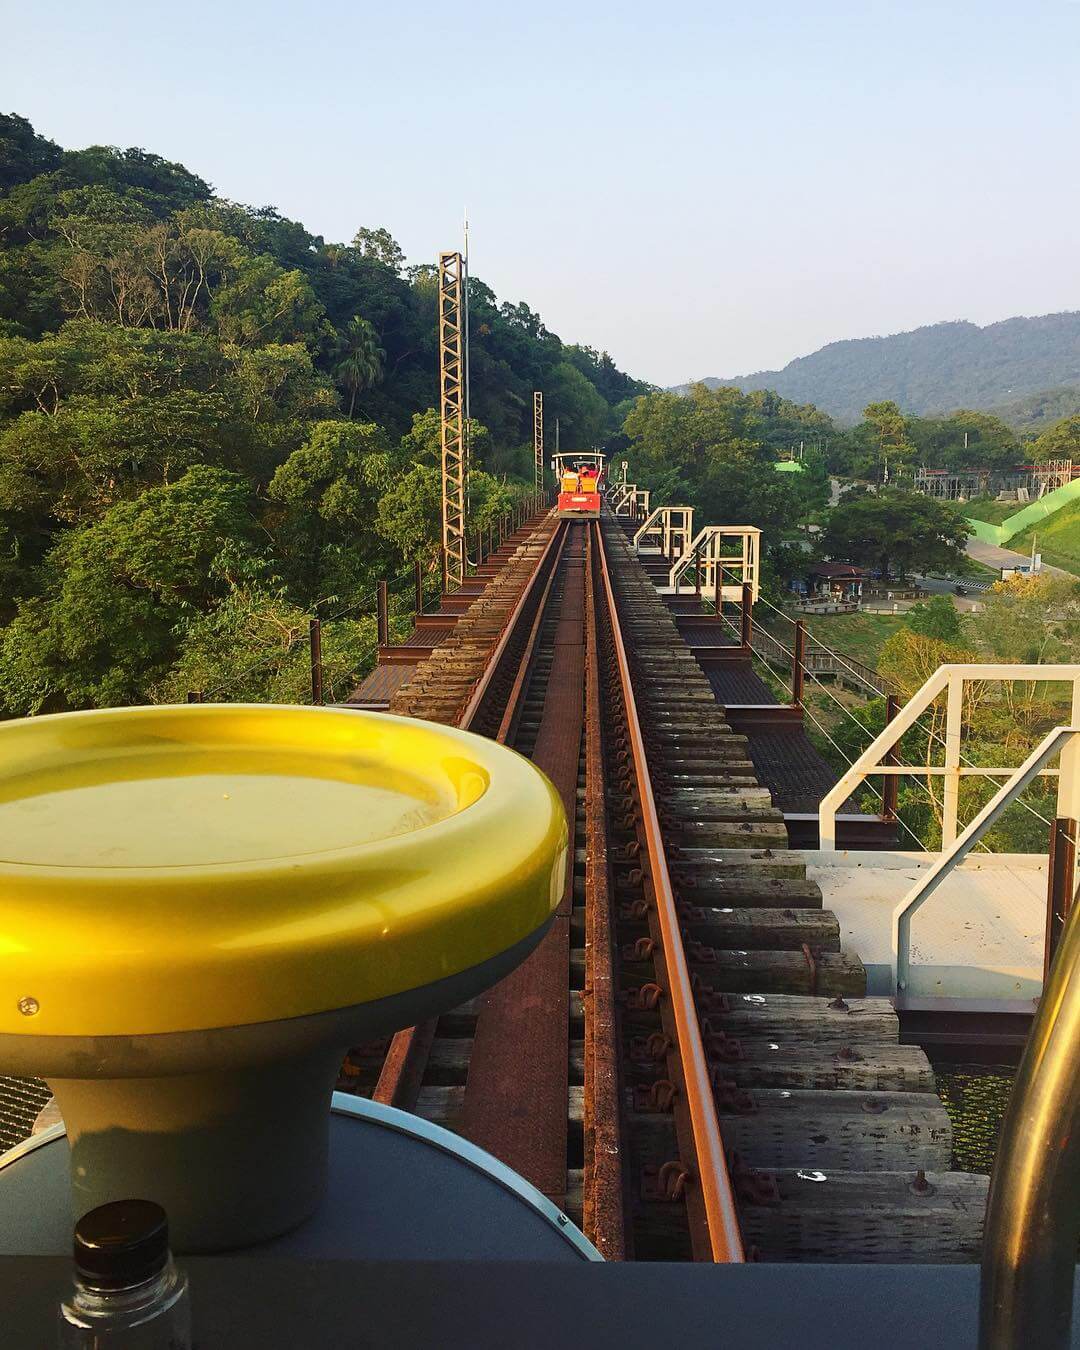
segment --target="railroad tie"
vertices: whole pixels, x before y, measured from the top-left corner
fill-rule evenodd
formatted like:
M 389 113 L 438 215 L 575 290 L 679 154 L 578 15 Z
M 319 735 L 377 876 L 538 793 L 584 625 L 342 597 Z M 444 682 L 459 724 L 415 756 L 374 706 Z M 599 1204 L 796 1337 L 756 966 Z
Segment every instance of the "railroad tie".
M 987 1178 L 951 1172 L 952 1130 L 923 1050 L 897 1044 L 897 1018 L 887 1000 L 865 998 L 865 971 L 858 956 L 842 949 L 836 916 L 823 907 L 819 888 L 807 879 L 802 855 L 789 849 L 782 819 L 755 778 L 743 737 L 733 735 L 706 677 L 680 635 L 673 617 L 615 524 L 604 522 L 605 541 L 642 721 L 647 725 L 650 769 L 662 809 L 667 858 L 679 896 L 684 942 L 715 1086 L 715 1100 L 740 1206 L 744 1239 L 766 1260 L 949 1261 L 978 1259 Z M 640 944 L 647 932 L 640 907 L 642 876 L 632 849 L 615 863 L 615 885 L 624 916 L 621 985 L 628 1000 L 627 1029 L 643 1045 L 656 1020 L 635 998 L 651 975 Z M 632 1066 L 626 1091 L 643 1167 L 656 1169 L 670 1153 L 671 1141 L 645 1090 L 663 1070 L 645 1060 Z M 669 1224 L 668 1243 L 677 1241 L 672 1215 L 648 1203 L 656 1256 L 668 1251 L 655 1225 Z

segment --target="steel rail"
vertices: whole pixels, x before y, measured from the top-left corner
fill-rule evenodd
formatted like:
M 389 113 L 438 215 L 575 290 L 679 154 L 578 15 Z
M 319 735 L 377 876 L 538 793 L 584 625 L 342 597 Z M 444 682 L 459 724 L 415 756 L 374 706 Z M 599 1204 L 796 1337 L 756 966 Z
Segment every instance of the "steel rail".
M 585 1024 L 583 1230 L 607 1261 L 628 1258 L 628 1227 L 624 1193 L 624 1153 L 618 1023 L 615 981 L 616 960 L 611 869 L 608 854 L 608 822 L 604 767 L 602 687 L 597 613 L 595 532 L 586 532 L 585 587 L 585 844 Z
M 537 559 L 531 576 L 514 606 L 467 704 L 456 723 L 461 729 L 468 730 L 479 711 L 499 663 L 556 542 L 558 546 L 552 565 L 548 570 L 545 587 L 538 604 L 537 612 L 496 739 L 504 744 L 510 728 L 511 711 L 525 686 L 527 669 L 532 659 L 536 638 L 567 536 L 565 525 L 557 524 L 543 551 Z M 409 1110 L 414 1108 L 435 1035 L 436 1021 L 432 1020 L 398 1031 L 392 1038 L 372 1096 L 375 1101 Z
M 557 523 L 543 551 L 537 559 L 530 577 L 507 618 L 498 640 L 490 655 L 483 672 L 476 682 L 471 695 L 456 725 L 464 730 L 469 728 L 485 696 L 503 653 L 511 639 L 520 616 L 541 576 L 547 559 L 557 540 L 565 535 L 564 522 Z
M 500 744 L 509 744 L 515 734 L 520 717 L 522 697 L 527 685 L 540 635 L 546 616 L 547 608 L 569 534 L 567 529 L 557 529 L 556 534 L 559 540 L 557 550 L 538 601 L 534 618 L 526 644 L 519 661 L 518 667 L 499 727 L 493 739 Z
M 659 925 L 662 935 L 662 956 L 667 976 L 667 989 L 676 1028 L 697 1164 L 696 1179 L 703 1197 L 713 1261 L 731 1264 L 745 1259 L 736 1206 L 712 1090 L 712 1084 L 695 1005 L 690 976 L 634 692 L 631 673 L 621 629 L 602 532 L 598 521 L 594 528 L 603 587 L 608 608 L 641 811 Z

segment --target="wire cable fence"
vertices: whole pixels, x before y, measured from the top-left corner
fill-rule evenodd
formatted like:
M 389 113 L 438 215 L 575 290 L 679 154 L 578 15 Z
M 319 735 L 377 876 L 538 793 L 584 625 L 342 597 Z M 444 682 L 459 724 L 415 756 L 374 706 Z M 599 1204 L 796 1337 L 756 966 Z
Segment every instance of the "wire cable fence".
M 867 745 L 878 733 L 842 702 L 811 666 L 804 664 L 803 672 L 867 738 Z M 813 711 L 803 704 L 803 712 L 849 768 L 854 762 L 849 753 L 842 748 Z M 925 794 L 935 818 L 939 815 L 940 805 L 929 783 L 921 781 L 920 772 L 924 765 L 899 766 L 909 768 L 915 785 Z M 841 655 L 812 635 L 808 635 L 813 642 L 839 665 L 847 668 L 862 685 L 873 688 L 860 672 Z M 1053 829 L 1053 823 L 1028 802 L 1018 797 L 1016 804 L 1048 830 Z M 945 738 L 920 718 L 912 725 L 927 737 L 928 743 L 935 742 L 946 748 Z M 766 668 L 783 690 L 787 683 L 772 666 L 759 648 L 752 646 L 752 655 Z M 763 595 L 758 600 L 794 627 L 798 623 Z M 768 634 L 777 649 L 791 661 L 793 670 L 797 659 L 794 651 L 786 647 L 772 634 Z M 924 850 L 927 846 L 902 818 L 894 813 L 897 822 Z M 964 766 L 979 771 L 982 767 L 958 749 L 956 753 Z M 727 626 L 741 637 L 740 630 L 730 618 L 714 606 L 714 610 Z M 885 796 L 867 779 L 865 786 L 885 805 Z M 976 847 L 989 854 L 996 852 L 981 839 Z M 751 624 L 761 632 L 768 632 L 757 625 Z M 999 774 L 1007 776 L 1008 770 L 1000 770 Z M 874 690 L 875 696 L 880 697 L 880 691 Z
M 408 634 L 410 623 L 439 609 L 447 592 L 445 556 L 440 551 L 415 561 L 412 566 L 364 591 L 359 597 L 325 613 L 340 598 L 331 594 L 315 602 L 308 613 L 300 612 L 274 648 L 244 669 L 187 691 L 188 702 L 229 702 L 240 690 L 244 701 L 324 704 L 352 691 L 376 664 L 380 646 L 393 645 Z M 531 506 L 523 499 L 506 514 L 475 530 L 471 547 L 464 550 L 474 574 L 526 520 Z M 343 635 L 341 625 L 348 621 L 362 624 L 366 620 L 375 624 L 375 632 L 368 638 L 363 630 Z M 306 646 L 307 662 L 297 659 Z

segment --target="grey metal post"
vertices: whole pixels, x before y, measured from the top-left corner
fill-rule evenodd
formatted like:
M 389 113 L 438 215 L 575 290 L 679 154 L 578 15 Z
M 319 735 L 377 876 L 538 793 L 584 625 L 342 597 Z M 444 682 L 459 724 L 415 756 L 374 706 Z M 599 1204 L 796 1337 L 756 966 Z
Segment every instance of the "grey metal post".
M 882 819 L 891 822 L 897 820 L 899 777 L 895 775 L 884 775 L 882 791 L 883 801 Z M 886 700 L 886 724 L 891 723 L 896 716 L 899 709 L 899 701 L 896 696 L 889 694 Z M 893 766 L 899 762 L 895 745 L 882 756 L 882 764 Z
M 792 702 L 794 706 L 801 708 L 803 701 L 805 651 L 805 624 L 803 620 L 796 620 L 793 647 L 792 693 Z
M 379 645 L 383 646 L 389 644 L 388 603 L 388 588 L 385 580 L 380 580 L 377 584 L 377 637 Z

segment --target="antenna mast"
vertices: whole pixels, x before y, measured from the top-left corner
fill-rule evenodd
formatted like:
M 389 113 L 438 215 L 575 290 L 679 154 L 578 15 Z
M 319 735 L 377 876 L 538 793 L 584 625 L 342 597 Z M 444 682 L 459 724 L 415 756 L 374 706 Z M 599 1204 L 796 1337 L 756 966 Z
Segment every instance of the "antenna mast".
M 471 399 L 470 364 L 469 299 L 469 225 L 466 208 L 463 214 L 463 232 L 464 246 L 462 276 L 463 383 L 464 387 L 463 427 L 465 521 L 471 516 Z
M 543 409 L 543 391 L 534 391 L 533 407 L 534 415 L 534 486 L 537 496 L 542 495 L 544 482 L 544 432 Z
M 461 252 L 440 252 L 439 259 L 439 316 L 440 420 L 442 481 L 442 537 L 448 590 L 460 587 L 465 579 L 466 564 L 465 541 L 466 517 L 465 487 L 467 472 L 464 413 L 463 302 L 463 261 Z

